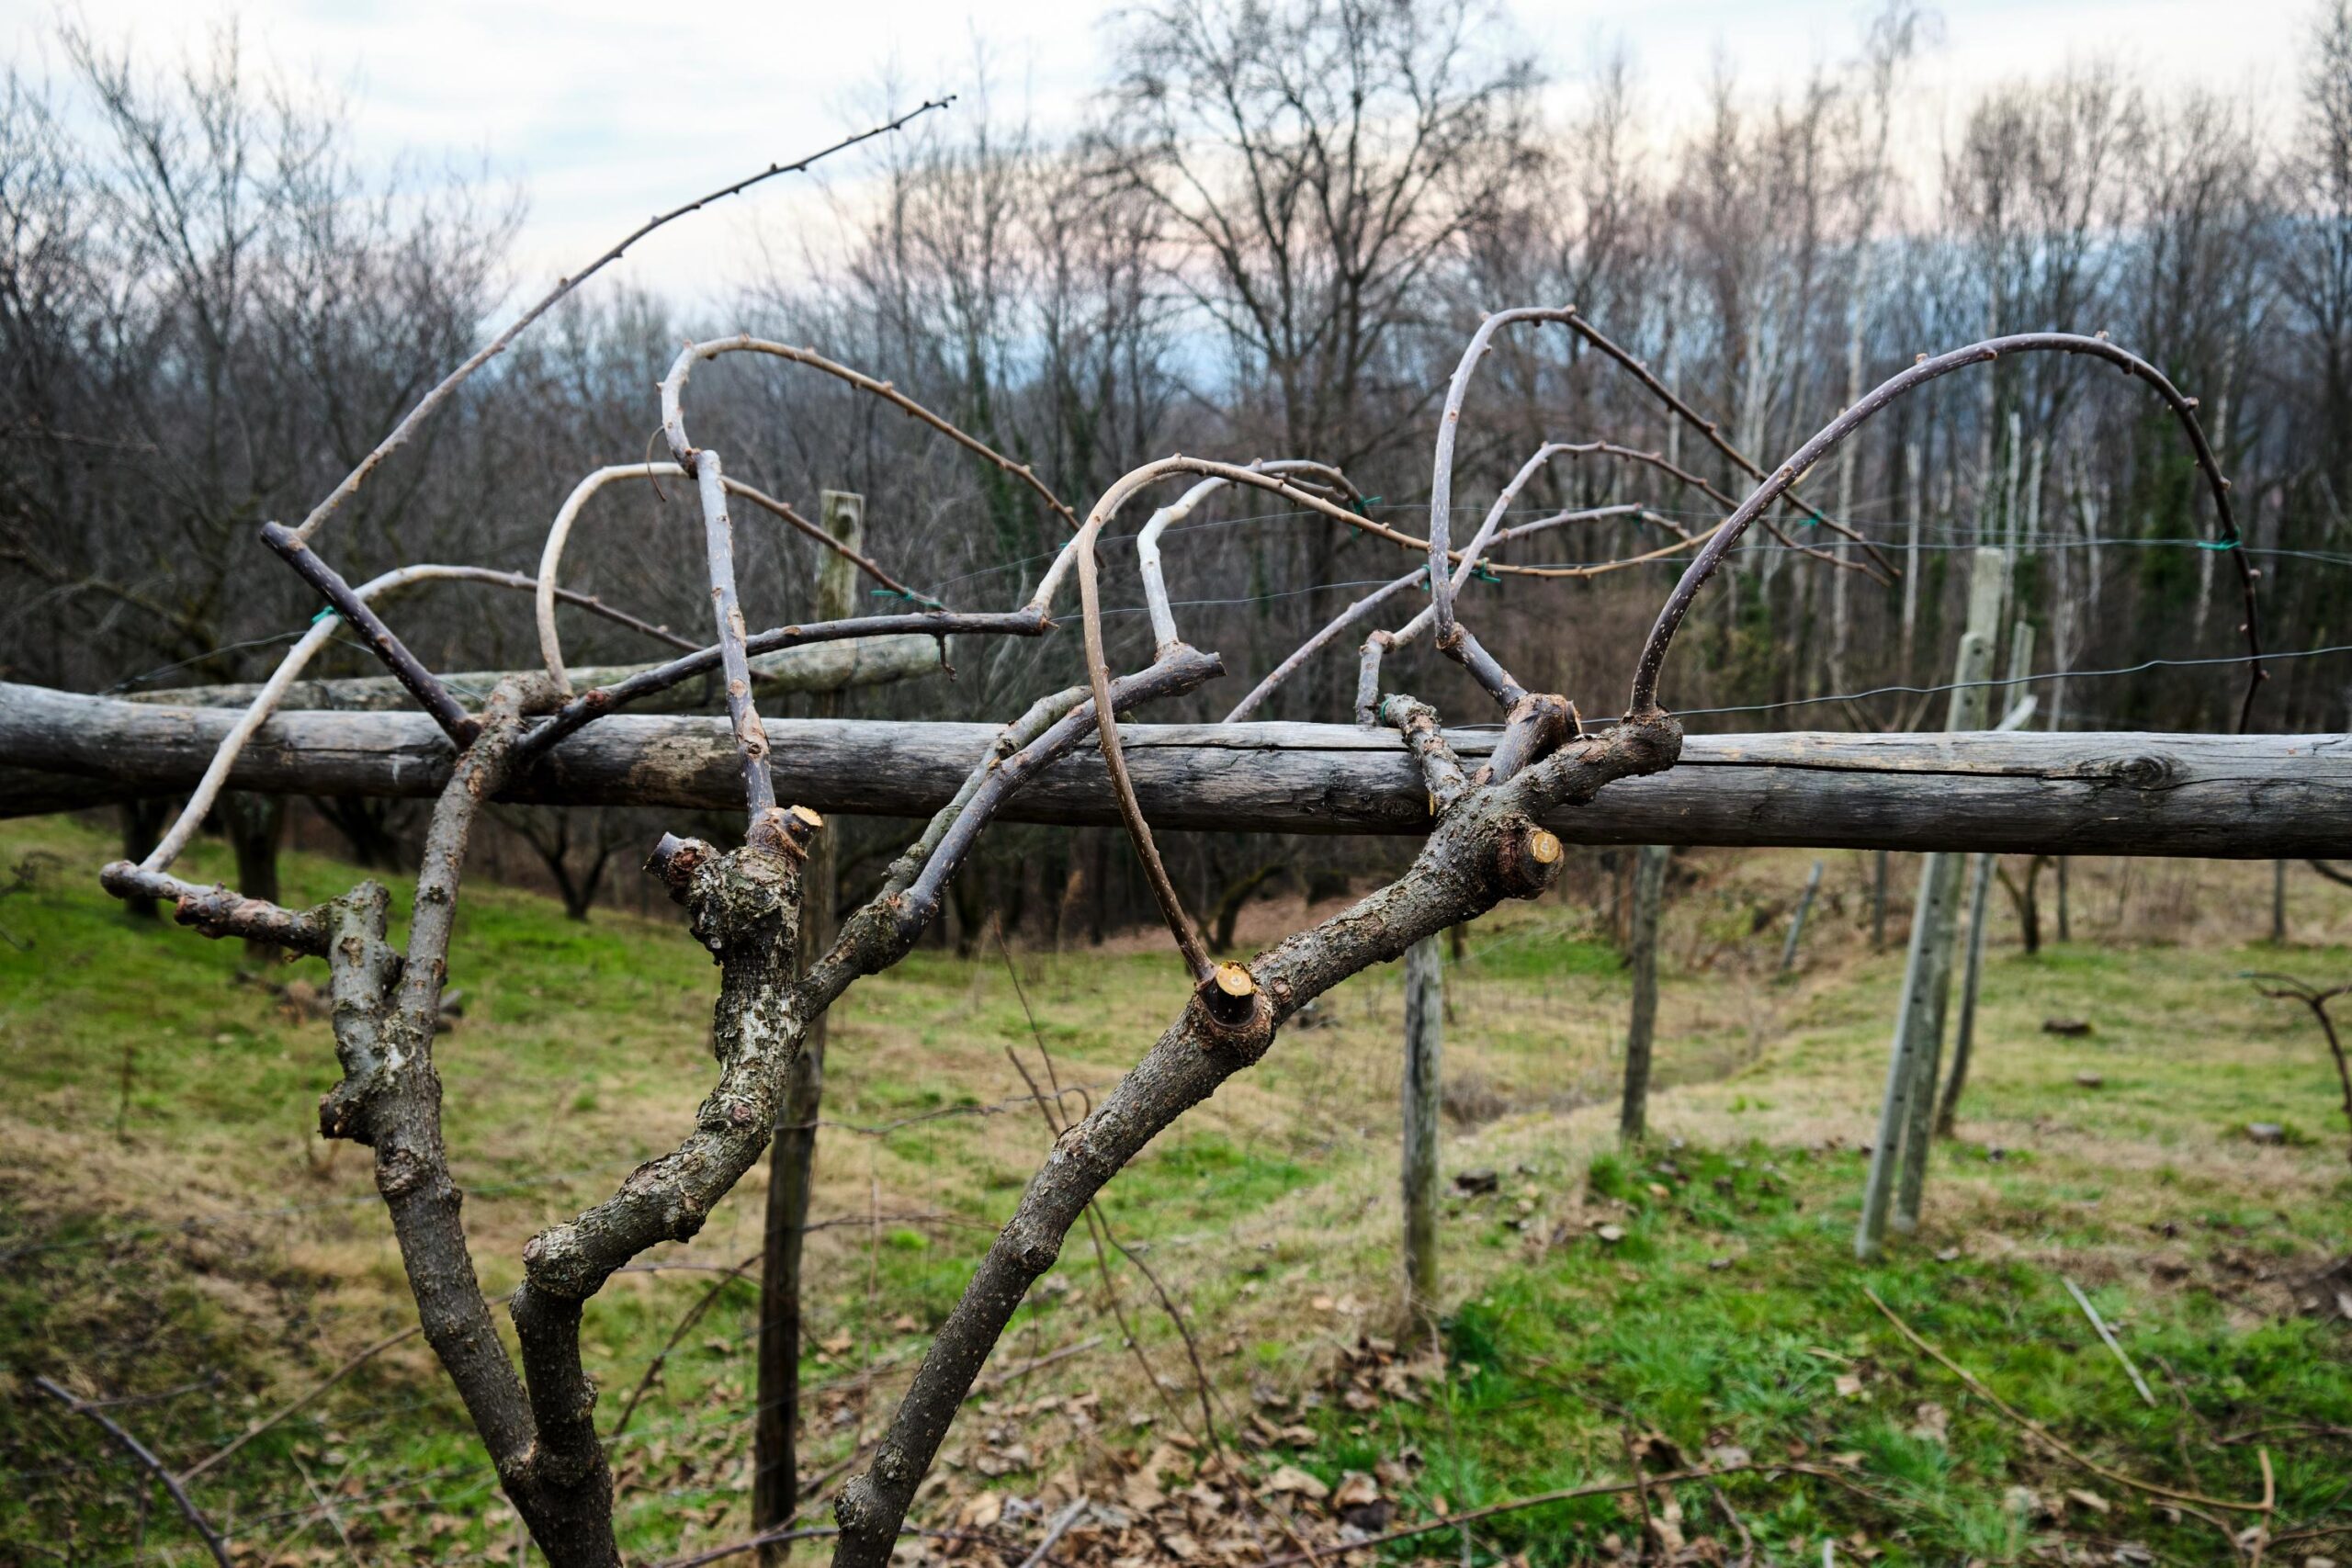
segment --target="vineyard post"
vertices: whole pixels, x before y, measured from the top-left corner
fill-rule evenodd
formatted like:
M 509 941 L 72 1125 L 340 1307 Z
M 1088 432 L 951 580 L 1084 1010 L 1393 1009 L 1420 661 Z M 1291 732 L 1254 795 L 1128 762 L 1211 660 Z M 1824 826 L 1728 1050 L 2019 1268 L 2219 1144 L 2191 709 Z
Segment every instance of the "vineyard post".
M 1408 1330 L 1417 1337 L 1434 1337 L 1438 1280 L 1439 1121 L 1441 1109 L 1441 1065 L 1443 1011 L 1443 957 L 1439 937 L 1433 935 L 1416 942 L 1405 952 L 1404 1057 L 1401 1090 L 1403 1143 L 1401 1187 L 1404 1214 L 1403 1253 Z
M 1824 863 L 1816 858 L 1812 863 L 1809 874 L 1793 913 L 1785 940 L 1778 973 L 1784 977 L 1792 971 L 1803 932 L 1823 875 Z
M 1930 1145 L 1943 1040 L 1957 953 L 1957 892 L 1962 856 L 1947 855 L 1944 874 L 1947 887 L 1935 934 L 1938 943 L 1929 977 L 1931 999 L 1906 1100 L 1907 1123 L 1902 1144 L 1903 1161 L 1893 1223 L 1898 1233 L 1908 1234 L 1917 1228 Z M 2001 550 L 1978 550 L 1971 584 L 1968 622 L 1959 656 L 1948 713 L 1947 731 L 1984 729 L 1991 703 L 1990 681 L 2000 617 L 2009 581 L 2008 557 Z
M 757 1351 L 752 1528 L 760 1535 L 787 1527 L 798 1503 L 796 1432 L 800 1351 L 803 1250 L 812 1192 L 828 1018 L 821 1012 L 810 1021 L 801 1050 L 791 1065 L 770 1151 Z M 856 570 L 852 557 L 864 551 L 863 496 L 849 491 L 823 491 L 820 525 L 844 548 L 821 557 L 816 578 L 816 620 L 845 620 L 855 613 Z M 831 947 L 838 898 L 835 834 L 818 834 L 808 849 L 800 934 L 803 970 Z M 837 691 L 811 697 L 812 717 L 839 718 L 844 701 Z M 782 1563 L 789 1555 L 789 1545 L 771 1542 L 759 1549 L 763 1563 Z
M 1951 853 L 1932 852 L 1924 856 L 1877 1137 L 1874 1141 L 1855 1244 L 1857 1257 L 1866 1261 L 1879 1257 L 1894 1202 L 1898 1170 L 1910 1182 L 1911 1126 L 1925 1134 L 1928 1107 L 1923 1097 L 1933 1095 L 1950 964 L 1960 861 Z M 1974 557 L 1967 620 L 1955 664 L 1947 729 L 1981 728 L 1985 703 L 1983 682 L 1990 673 L 2007 562 L 2001 551 L 1979 548 Z M 1907 1231 L 1916 1224 L 1916 1191 L 1905 1215 L 1894 1215 L 1898 1229 Z M 1924 1176 L 1924 1152 L 1920 1149 L 1919 1174 Z
M 1629 950 L 1632 994 L 1620 1127 L 1621 1141 L 1630 1145 L 1644 1138 L 1657 1001 L 1657 949 L 1664 882 L 1671 850 L 1666 845 L 1645 845 L 1639 849 L 1634 870 Z
M 1985 942 L 1989 895 L 1996 857 L 1981 852 L 1970 857 L 1969 907 L 1966 955 L 1951 1062 L 1947 1085 L 1937 1111 L 1934 1136 L 1948 1137 L 1953 1134 L 1957 1104 L 1965 1085 L 1972 1058 Z M 2029 673 L 2034 639 L 2033 625 L 2021 619 L 2013 626 L 2007 672 L 2010 688 Z M 2033 701 L 2030 698 L 2010 707 L 1998 728 L 2005 730 L 2018 728 L 2030 715 Z

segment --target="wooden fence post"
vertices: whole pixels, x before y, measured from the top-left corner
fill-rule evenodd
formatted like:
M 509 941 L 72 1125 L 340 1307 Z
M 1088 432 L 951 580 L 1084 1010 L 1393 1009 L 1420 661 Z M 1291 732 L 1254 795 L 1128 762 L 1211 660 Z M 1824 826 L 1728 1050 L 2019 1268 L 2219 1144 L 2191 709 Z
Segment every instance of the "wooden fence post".
M 1917 1224 L 1917 1185 L 1923 1183 L 1926 1139 L 1936 1084 L 1943 1014 L 1948 993 L 1960 860 L 1950 852 L 1925 854 L 1890 1055 L 1889 1070 L 1855 1242 L 1856 1257 L 1868 1261 L 1880 1255 L 1890 1217 L 1902 1231 Z M 1966 631 L 1960 641 L 1948 714 L 1948 729 L 1981 728 L 1987 702 L 1986 689 L 2006 578 L 2006 557 L 1996 549 L 1978 549 L 1973 560 Z M 1897 1173 L 1913 1195 L 1906 1212 L 1897 1212 Z
M 1403 1250 L 1408 1325 L 1416 1335 L 1434 1336 L 1438 1283 L 1438 1159 L 1443 998 L 1442 938 L 1433 935 L 1411 944 L 1405 956 L 1404 1056 L 1402 1081 L 1403 1159 L 1401 1186 L 1404 1213 Z
M 1885 921 L 1889 886 L 1890 857 L 1888 851 L 1881 850 L 1871 853 L 1874 863 L 1871 905 L 1871 946 L 1873 952 L 1883 951 L 1885 944 Z
M 1917 1228 L 1931 1142 L 1942 1044 L 1957 950 L 1957 895 L 1962 856 L 1946 855 L 1949 887 L 1936 934 L 1938 944 L 1929 975 L 1931 1003 L 1908 1094 L 1902 1165 L 1893 1225 L 1905 1235 Z M 1992 694 L 1985 683 L 1993 673 L 1996 641 L 2008 582 L 2008 558 L 2002 550 L 1977 550 L 1972 577 L 1967 627 L 1961 643 L 1948 713 L 1947 730 L 1984 729 Z
M 1793 913 L 1779 966 L 1779 974 L 1786 976 L 1792 969 L 1804 928 L 1822 878 L 1824 863 L 1816 858 L 1812 863 L 1809 874 Z
M 1987 853 L 1971 855 L 1967 944 L 1960 1007 L 1947 1085 L 1937 1109 L 1934 1136 L 1950 1137 L 1953 1133 L 1958 1100 L 1964 1089 L 1971 1061 L 1984 949 L 1989 893 L 1996 857 Z M 2031 624 L 2019 619 L 2013 626 L 2007 681 L 2012 685 L 2029 674 L 2035 631 Z M 2009 707 L 1997 728 L 2006 730 L 2018 728 L 2031 715 L 2034 701 L 2030 697 Z
M 752 1526 L 755 1534 L 787 1526 L 797 1506 L 796 1429 L 801 1334 L 802 1264 L 821 1103 L 826 1019 L 813 1019 L 791 1068 L 771 1148 L 758 1327 Z M 837 904 L 835 833 L 820 831 L 813 840 L 804 876 L 807 892 L 801 931 L 803 966 L 831 945 Z M 815 615 L 818 621 L 846 619 L 855 613 L 856 572 L 850 559 L 829 550 L 819 558 Z M 863 497 L 854 492 L 822 491 L 820 525 L 854 553 L 863 550 Z M 839 717 L 844 702 L 839 692 L 826 692 L 809 699 L 813 716 Z M 783 1563 L 790 1546 L 775 1543 L 761 1547 L 762 1563 Z
M 1671 851 L 1666 846 L 1652 845 L 1640 848 L 1635 863 L 1629 947 L 1633 995 L 1625 1056 L 1625 1073 L 1620 1121 L 1621 1140 L 1630 1145 L 1646 1134 L 1646 1108 L 1657 1003 L 1657 946 L 1665 876 Z

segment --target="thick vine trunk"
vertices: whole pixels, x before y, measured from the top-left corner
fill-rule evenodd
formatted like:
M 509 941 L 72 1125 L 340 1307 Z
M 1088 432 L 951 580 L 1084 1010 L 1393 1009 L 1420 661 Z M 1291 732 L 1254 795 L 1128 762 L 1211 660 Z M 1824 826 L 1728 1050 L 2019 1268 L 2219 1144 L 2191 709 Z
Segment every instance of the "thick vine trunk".
M 1167 1125 L 1268 1050 L 1281 1021 L 1331 986 L 1511 897 L 1532 897 L 1548 886 L 1561 861 L 1559 842 L 1534 819 L 1555 804 L 1587 798 L 1611 780 L 1670 766 L 1679 745 L 1679 728 L 1662 715 L 1570 745 L 1508 783 L 1485 784 L 1463 795 L 1442 816 L 1407 875 L 1317 926 L 1280 942 L 1248 965 L 1255 985 L 1243 1013 L 1220 1012 L 1216 986 L 1204 986 L 1142 1061 L 1084 1118 L 1065 1130 L 940 1329 L 865 1472 L 850 1481 L 837 1501 L 836 1568 L 882 1568 L 888 1562 L 913 1495 L 979 1371 L 1031 1285 L 1055 1262 L 1066 1235 L 1106 1181 Z

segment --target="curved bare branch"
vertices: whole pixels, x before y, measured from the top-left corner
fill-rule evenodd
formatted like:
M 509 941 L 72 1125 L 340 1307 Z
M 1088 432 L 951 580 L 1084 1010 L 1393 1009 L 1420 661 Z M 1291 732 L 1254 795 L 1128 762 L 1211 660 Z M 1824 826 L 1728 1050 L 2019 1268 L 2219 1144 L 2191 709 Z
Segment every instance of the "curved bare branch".
M 1154 630 L 1156 649 L 1163 652 L 1181 643 L 1167 594 L 1159 542 L 1165 528 L 1188 517 L 1200 502 L 1232 481 L 1215 476 L 1193 486 L 1176 502 L 1157 510 L 1136 536 L 1136 545 L 1148 610 Z M 1257 471 L 1292 476 L 1313 475 L 1325 479 L 1337 491 L 1356 500 L 1361 494 L 1339 469 L 1309 459 L 1272 459 L 1254 461 L 1247 467 Z
M 543 549 L 536 581 L 536 618 L 542 657 L 548 672 L 567 694 L 572 690 L 563 658 L 553 609 L 558 600 L 580 604 L 581 596 L 558 587 L 557 578 L 561 558 L 579 513 L 589 499 L 607 485 L 626 479 L 683 478 L 685 470 L 676 462 L 650 462 L 603 467 L 584 477 L 568 495 L 552 522 Z M 879 585 L 912 602 L 933 608 L 944 609 L 937 601 L 914 592 L 865 555 L 852 550 L 822 528 L 804 518 L 790 505 L 741 481 L 721 475 L 727 491 L 773 513 L 832 553 L 847 560 Z M 672 638 L 677 645 L 691 650 L 698 645 L 684 638 Z
M 1691 563 L 1665 603 L 1637 661 L 1628 713 L 1638 716 L 1655 712 L 1657 682 L 1668 649 L 1696 595 L 1748 525 L 1859 427 L 1909 391 L 1955 370 L 1996 360 L 2004 354 L 2049 352 L 2083 355 L 2108 363 L 2150 385 L 2178 420 L 2214 502 L 2220 543 L 2237 558 L 2245 598 L 2251 671 L 2238 721 L 2242 731 L 2250 716 L 2253 700 L 2267 674 L 2263 667 L 2252 569 L 2246 561 L 2230 499 L 2230 483 L 2221 471 L 2195 413 L 2196 402 L 2181 394 L 2157 367 L 2105 339 L 2059 332 L 1998 336 L 1932 357 L 1925 356 L 1883 383 L 1818 432 L 1760 483 L 1721 526 Z
M 662 383 L 662 429 L 673 455 L 682 463 L 690 461 L 692 447 L 685 435 L 680 406 L 684 389 L 695 363 L 732 353 L 760 353 L 820 370 L 886 401 L 1021 481 L 1075 528 L 1079 521 L 1074 511 L 1042 481 L 1028 464 L 1017 463 L 898 390 L 891 382 L 878 380 L 831 360 L 812 348 L 797 347 L 743 334 L 687 345 Z
M 1722 435 L 1716 423 L 1706 419 L 1663 383 L 1641 361 L 1606 337 L 1572 305 L 1562 307 L 1517 307 L 1487 314 L 1474 333 L 1451 378 L 1435 443 L 1430 499 L 1430 547 L 1433 564 L 1448 546 L 1453 461 L 1462 407 L 1476 368 L 1490 348 L 1494 334 L 1504 326 L 1524 322 L 1559 324 L 1577 333 L 1630 372 L 1673 413 L 1696 428 L 1723 454 L 1754 478 L 1763 479 L 1763 471 Z M 1892 577 L 1894 570 L 1871 543 L 1846 525 L 1802 502 L 1791 488 L 1790 502 L 1802 507 L 1817 522 L 1862 545 Z M 1450 637 L 1453 626 L 1451 585 L 1433 582 L 1432 598 L 1441 646 Z M 1834 562 L 1836 556 L 1788 541 L 1792 547 Z

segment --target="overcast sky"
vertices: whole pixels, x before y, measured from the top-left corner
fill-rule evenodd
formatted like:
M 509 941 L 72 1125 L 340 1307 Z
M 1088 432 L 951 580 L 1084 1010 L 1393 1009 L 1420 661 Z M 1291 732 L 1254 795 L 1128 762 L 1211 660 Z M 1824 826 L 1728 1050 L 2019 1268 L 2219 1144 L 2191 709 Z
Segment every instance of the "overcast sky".
M 779 159 L 805 152 L 872 118 L 882 80 L 894 73 L 910 101 L 971 85 L 975 38 L 986 40 L 1001 103 L 1027 109 L 1042 127 L 1069 121 L 1100 76 L 1103 28 L 1115 6 L 1046 0 L 975 6 L 969 0 L 726 0 L 666 6 L 589 0 L 88 0 L 73 9 L 100 36 L 167 59 L 219 18 L 239 17 L 249 50 L 288 75 L 322 77 L 346 94 L 363 152 L 388 157 L 403 150 L 488 169 L 526 191 L 530 208 L 514 257 L 518 283 L 535 285 L 591 257 L 645 215 Z M 1951 94 L 2088 57 L 2120 57 L 2157 85 L 2198 80 L 2282 98 L 2296 89 L 2295 51 L 2309 23 L 2310 0 L 1956 0 L 1940 7 L 1942 39 L 1924 73 Z M 1530 0 L 1510 8 L 1523 35 L 1566 85 L 1598 48 L 1622 44 L 1639 68 L 1645 102 L 1668 122 L 1690 116 L 1715 59 L 1729 61 L 1744 86 L 1761 92 L 1851 54 L 1869 5 L 1851 0 Z M 775 188 L 675 227 L 623 264 L 639 282 L 692 298 L 739 276 L 760 244 L 830 229 L 834 220 L 807 196 Z M 19 64 L 54 70 L 56 4 L 0 0 L 0 38 Z

